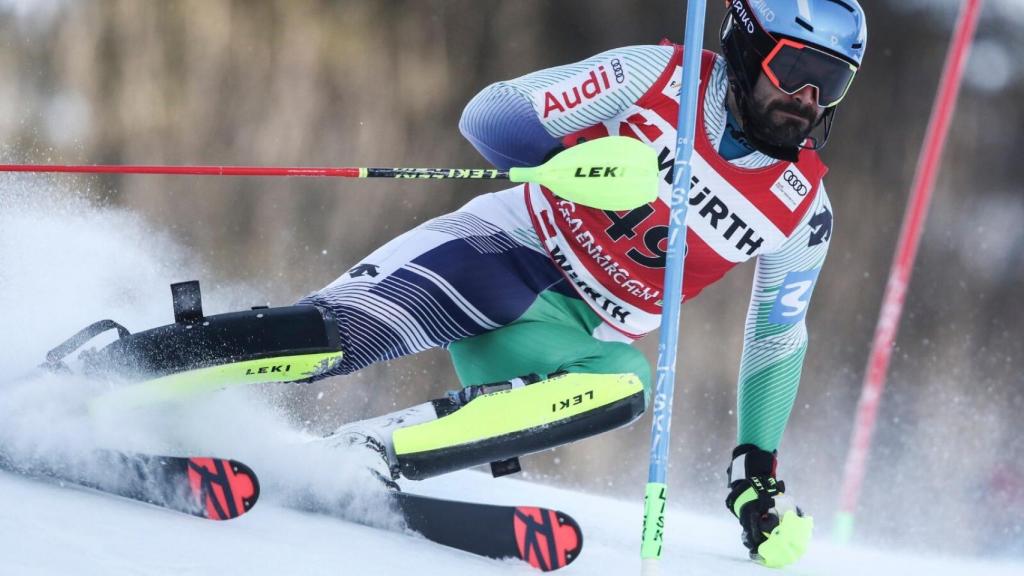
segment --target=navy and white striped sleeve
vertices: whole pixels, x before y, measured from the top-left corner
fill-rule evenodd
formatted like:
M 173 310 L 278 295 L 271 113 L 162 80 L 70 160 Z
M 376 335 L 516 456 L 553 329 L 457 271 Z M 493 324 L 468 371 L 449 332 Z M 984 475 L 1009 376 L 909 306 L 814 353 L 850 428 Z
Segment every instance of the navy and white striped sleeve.
M 538 165 L 559 146 L 561 137 L 613 118 L 625 111 L 647 92 L 664 70 L 672 56 L 673 48 L 668 46 L 644 45 L 610 50 L 577 63 L 542 70 L 511 80 L 494 83 L 479 93 L 467 104 L 459 124 L 461 132 L 486 159 L 499 168 Z
M 529 102 L 506 83 L 500 82 L 490 86 L 475 96 L 465 108 L 459 124 L 460 131 L 481 154 L 493 165 L 502 170 L 518 166 L 538 166 L 554 150 L 560 147 L 560 141 L 545 131 Z

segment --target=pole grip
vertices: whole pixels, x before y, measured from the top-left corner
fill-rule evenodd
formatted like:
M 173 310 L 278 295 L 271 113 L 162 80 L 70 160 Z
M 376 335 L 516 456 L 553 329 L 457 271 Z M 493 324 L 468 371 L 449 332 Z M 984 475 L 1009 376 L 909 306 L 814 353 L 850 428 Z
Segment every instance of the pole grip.
M 641 556 L 643 560 L 660 558 L 663 546 L 663 542 L 665 522 L 665 514 L 667 506 L 667 485 L 663 483 L 648 483 L 645 496 L 645 507 L 642 542 Z

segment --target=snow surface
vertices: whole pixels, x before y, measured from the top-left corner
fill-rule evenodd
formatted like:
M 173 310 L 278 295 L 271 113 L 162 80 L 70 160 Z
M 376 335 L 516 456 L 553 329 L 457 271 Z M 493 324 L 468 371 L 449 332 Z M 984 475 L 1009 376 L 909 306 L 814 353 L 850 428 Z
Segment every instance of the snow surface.
M 380 525 L 390 523 L 373 497 L 355 497 L 370 480 L 360 455 L 344 454 L 308 440 L 267 388 L 229 391 L 177 407 L 91 419 L 82 406 L 109 384 L 56 376 L 14 377 L 37 366 L 48 349 L 93 320 L 112 317 L 136 329 L 168 322 L 167 283 L 195 277 L 218 278 L 175 241 L 129 212 L 103 208 L 40 179 L 0 178 L 0 317 L 7 328 L 0 332 L 0 446 L 16 457 L 61 460 L 78 457 L 97 446 L 239 459 L 256 469 L 263 487 L 260 501 L 251 513 L 230 522 L 206 521 L 71 486 L 35 481 L 0 472 L 0 576 L 65 575 L 384 575 L 527 574 L 535 572 L 518 561 L 490 561 L 406 535 L 296 510 L 294 503 L 346 501 L 349 515 Z M 638 574 L 642 485 L 619 501 L 510 479 L 494 480 L 483 474 L 467 472 L 405 485 L 406 489 L 435 495 L 503 504 L 549 506 L 571 513 L 584 528 L 582 556 L 562 573 L 591 575 Z M 748 561 L 739 540 L 739 526 L 726 512 L 706 518 L 670 507 L 663 575 L 764 575 L 766 570 Z M 1024 565 L 836 547 L 818 540 L 803 561 L 778 573 L 800 575 L 1024 575 Z M 207 294 L 211 310 L 230 310 L 258 300 L 258 290 L 221 282 Z
M 0 573 L 14 575 L 202 575 L 206 574 L 364 576 L 402 574 L 425 576 L 535 574 L 534 570 L 516 561 L 495 561 L 448 549 L 416 537 L 358 525 L 325 516 L 297 511 L 272 503 L 260 502 L 249 514 L 228 522 L 205 521 L 81 489 L 47 484 L 0 473 Z M 584 549 L 579 559 L 560 573 L 588 575 L 639 574 L 640 503 L 619 501 L 505 479 L 493 480 L 483 474 L 466 472 L 416 485 L 419 491 L 498 502 L 555 506 L 572 514 L 584 528 Z M 731 519 L 701 517 L 670 509 L 663 573 L 685 575 L 766 575 L 768 570 L 747 561 L 738 540 L 738 528 Z M 816 542 L 804 560 L 778 574 L 846 576 L 912 574 L 947 575 L 1024 575 L 1024 566 L 887 553 L 857 548 L 837 548 L 826 542 Z

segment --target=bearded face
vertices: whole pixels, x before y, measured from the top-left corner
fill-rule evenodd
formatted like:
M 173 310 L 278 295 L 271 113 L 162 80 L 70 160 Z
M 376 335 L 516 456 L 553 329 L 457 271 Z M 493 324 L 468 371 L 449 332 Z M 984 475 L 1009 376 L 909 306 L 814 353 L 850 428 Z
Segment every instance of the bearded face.
M 795 148 L 800 146 L 815 128 L 826 110 L 817 105 L 817 89 L 811 86 L 805 87 L 793 95 L 788 94 L 776 88 L 763 73 L 759 77 L 748 105 L 749 126 L 745 125 L 744 130 L 763 141 L 782 148 Z

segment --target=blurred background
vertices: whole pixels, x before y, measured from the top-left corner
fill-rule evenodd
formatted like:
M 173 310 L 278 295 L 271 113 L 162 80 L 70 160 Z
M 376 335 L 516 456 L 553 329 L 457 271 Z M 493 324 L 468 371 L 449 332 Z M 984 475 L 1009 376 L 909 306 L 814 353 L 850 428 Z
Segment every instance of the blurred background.
M 4 162 L 400 166 L 484 166 L 456 128 L 463 105 L 488 83 L 580 59 L 613 47 L 682 39 L 684 2 L 585 0 L 408 0 L 288 1 L 0 0 L 0 154 Z M 1024 554 L 1024 441 L 1024 343 L 1024 190 L 1015 174 L 1024 151 L 1024 0 L 987 0 L 907 302 L 859 512 L 859 537 L 866 542 L 981 555 Z M 832 248 L 809 314 L 811 341 L 796 407 L 780 452 L 780 473 L 797 499 L 827 529 L 834 510 L 857 397 L 899 226 L 958 4 L 955 0 L 864 0 L 870 27 L 866 64 L 841 109 L 825 159 L 832 167 L 827 182 L 837 219 Z M 370 250 L 412 226 L 461 206 L 476 194 L 502 186 L 441 182 L 373 182 L 255 178 L 66 177 L 55 181 L 96 206 L 127 211 L 203 263 L 187 278 L 167 274 L 164 283 L 198 278 L 213 297 L 219 286 L 244 285 L 264 303 L 287 304 L 333 280 Z M 684 308 L 670 478 L 673 503 L 724 515 L 725 472 L 735 440 L 735 381 L 753 265 L 743 266 Z M 368 369 L 351 377 L 283 390 L 298 425 L 327 432 L 342 422 L 431 399 L 458 385 L 445 353 L 436 351 Z M 530 479 L 641 500 L 646 477 L 650 415 L 629 428 L 524 460 Z M 706 47 L 715 48 L 724 7 L 709 1 Z M 658 341 L 652 335 L 638 345 L 654 360 Z M 52 303 L 41 300 L 21 304 L 45 312 Z M 150 296 L 162 305 L 168 297 L 163 290 Z

